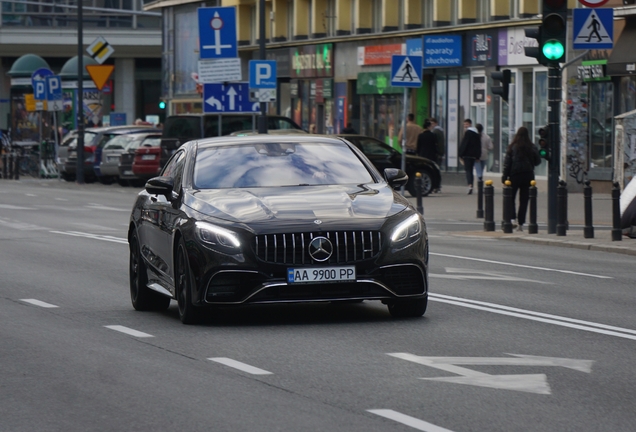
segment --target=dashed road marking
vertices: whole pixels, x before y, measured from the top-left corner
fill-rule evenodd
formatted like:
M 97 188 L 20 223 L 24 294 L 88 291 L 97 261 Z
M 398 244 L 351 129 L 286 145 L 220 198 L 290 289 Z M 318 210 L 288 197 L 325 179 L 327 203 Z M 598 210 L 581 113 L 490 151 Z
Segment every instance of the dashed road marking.
M 81 232 L 71 231 L 49 231 L 52 233 L 65 235 L 79 237 L 88 238 L 92 239 L 97 240 L 112 242 L 123 244 L 128 244 L 128 240 L 124 238 L 114 237 L 115 236 L 100 235 Z
M 450 430 L 430 423 L 389 409 L 370 409 L 369 412 L 405 425 L 421 431 L 430 432 L 453 432 Z
M 112 330 L 127 334 L 131 336 L 138 337 L 153 337 L 155 336 L 149 334 L 132 329 L 124 326 L 118 325 L 109 325 L 107 326 L 103 326 L 105 327 Z
M 241 362 L 223 357 L 218 358 L 208 358 L 208 360 L 216 362 L 254 375 L 269 375 L 273 373 Z
M 59 306 L 48 303 L 35 299 L 20 299 L 21 301 L 37 306 L 45 308 L 58 308 Z

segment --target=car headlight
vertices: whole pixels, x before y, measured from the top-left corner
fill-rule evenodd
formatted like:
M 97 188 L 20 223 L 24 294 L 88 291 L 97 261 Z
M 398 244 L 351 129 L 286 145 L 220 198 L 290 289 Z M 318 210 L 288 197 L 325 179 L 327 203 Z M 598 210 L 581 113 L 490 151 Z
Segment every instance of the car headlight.
M 197 237 L 204 245 L 222 253 L 235 254 L 240 252 L 241 243 L 237 235 L 233 232 L 224 228 L 205 222 L 195 222 L 195 230 Z
M 414 214 L 398 224 L 393 230 L 391 236 L 391 240 L 393 244 L 407 244 L 416 241 L 420 236 L 422 232 L 422 224 L 420 216 L 418 214 Z

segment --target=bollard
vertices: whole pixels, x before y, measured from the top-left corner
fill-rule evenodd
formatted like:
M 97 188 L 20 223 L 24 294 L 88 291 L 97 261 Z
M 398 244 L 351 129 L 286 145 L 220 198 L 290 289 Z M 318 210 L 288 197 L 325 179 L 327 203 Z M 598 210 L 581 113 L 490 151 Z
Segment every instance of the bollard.
M 590 185 L 590 180 L 585 181 L 584 192 L 584 218 L 585 222 L 584 229 L 584 238 L 594 238 L 594 233 L 592 207 L 592 188 Z
M 504 233 L 512 233 L 513 231 L 511 220 L 514 205 L 512 193 L 511 182 L 510 180 L 506 180 L 504 184 L 503 191 L 503 217 L 502 228 Z
M 536 181 L 532 180 L 530 183 L 529 194 L 529 215 L 528 234 L 538 234 L 537 213 L 537 194 Z
M 19 164 L 20 160 L 20 156 L 19 153 L 16 153 L 14 161 L 15 165 L 14 170 L 14 178 L 15 180 L 19 180 L 20 176 L 19 174 L 20 168 Z
M 479 218 L 484 218 L 483 199 L 483 180 L 478 180 L 477 185 L 477 191 L 478 189 L 477 198 L 478 196 L 477 208 L 476 217 Z
M 10 153 L 8 156 L 8 174 L 7 179 L 13 179 L 14 162 L 13 161 L 13 153 Z
M 622 239 L 621 219 L 620 208 L 620 186 L 618 182 L 614 182 L 612 190 L 612 222 L 613 220 L 611 236 L 612 236 L 612 241 L 621 241 Z
M 492 184 L 492 180 L 486 180 L 486 186 L 484 189 L 484 196 L 486 203 L 486 209 L 484 223 L 484 231 L 495 231 L 495 189 Z
M 416 192 L 416 200 L 417 210 L 422 216 L 423 214 L 422 193 L 422 175 L 419 171 L 418 173 L 417 171 L 415 180 Z
M 567 210 L 567 185 L 562 179 L 557 186 L 557 217 L 556 236 L 566 236 Z
M 2 173 L 2 177 L 3 179 L 7 179 L 7 154 L 5 153 L 6 154 L 2 154 L 2 162 L 3 166 Z

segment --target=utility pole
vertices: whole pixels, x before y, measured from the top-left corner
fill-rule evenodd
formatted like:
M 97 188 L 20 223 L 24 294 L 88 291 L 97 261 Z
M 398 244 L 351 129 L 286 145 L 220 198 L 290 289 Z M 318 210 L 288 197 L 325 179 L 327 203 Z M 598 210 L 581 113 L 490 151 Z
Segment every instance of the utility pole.
M 266 21 L 265 16 L 265 0 L 259 0 L 259 60 L 266 60 L 266 51 L 265 42 L 266 30 L 265 25 Z M 267 115 L 266 117 L 267 103 L 262 101 L 260 104 L 260 109 L 261 113 L 258 119 L 258 133 L 263 134 L 267 133 Z
M 78 0 L 77 17 L 78 22 L 77 27 L 78 36 L 77 49 L 77 135 L 77 147 L 76 151 L 77 157 L 77 165 L 76 180 L 78 184 L 83 184 L 85 179 L 84 176 L 84 123 L 83 100 L 83 71 L 84 67 L 83 62 L 83 9 L 82 0 Z

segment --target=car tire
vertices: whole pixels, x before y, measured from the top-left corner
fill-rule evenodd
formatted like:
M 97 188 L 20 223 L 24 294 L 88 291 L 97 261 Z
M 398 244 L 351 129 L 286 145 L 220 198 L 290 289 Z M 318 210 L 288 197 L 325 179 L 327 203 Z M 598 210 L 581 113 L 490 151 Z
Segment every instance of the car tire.
M 189 325 L 198 324 L 201 320 L 202 313 L 201 309 L 193 304 L 192 299 L 192 285 L 194 278 L 191 271 L 184 241 L 181 237 L 178 245 L 175 264 L 175 296 L 177 300 L 180 320 L 184 324 Z
M 118 178 L 118 180 L 117 181 L 120 186 L 125 187 L 130 185 L 129 181 L 125 179 Z
M 419 317 L 423 316 L 426 311 L 428 298 L 413 300 L 403 301 L 399 301 L 393 302 L 388 304 L 388 310 L 392 317 L 397 318 Z
M 66 172 L 62 172 L 61 174 L 61 178 L 65 181 L 70 182 L 74 182 L 75 180 L 75 176 L 67 173 Z
M 423 170 L 419 171 L 422 177 L 422 197 L 428 196 L 432 192 L 433 188 L 433 183 L 432 178 L 429 172 Z M 409 182 L 407 186 L 408 191 L 412 197 L 416 197 L 417 192 L 416 189 L 415 179 L 416 177 L 414 173 L 412 178 L 409 178 Z
M 133 232 L 130 243 L 129 277 L 131 300 L 134 308 L 139 311 L 162 310 L 166 310 L 170 304 L 171 298 L 155 292 L 147 287 L 147 276 L 146 267 L 141 254 L 137 234 Z

